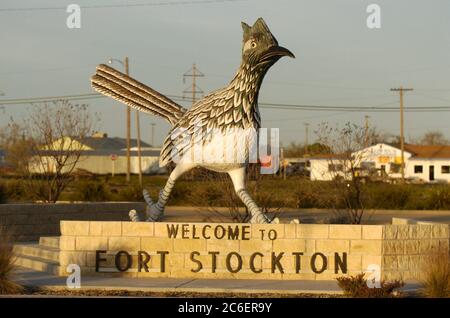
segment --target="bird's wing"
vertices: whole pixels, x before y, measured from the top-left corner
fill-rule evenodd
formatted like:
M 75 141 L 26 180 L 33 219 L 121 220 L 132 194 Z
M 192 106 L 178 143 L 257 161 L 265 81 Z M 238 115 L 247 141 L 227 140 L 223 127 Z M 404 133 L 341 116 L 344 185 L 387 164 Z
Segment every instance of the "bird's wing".
M 123 103 L 140 111 L 163 117 L 173 125 L 177 123 L 187 110 L 165 96 L 145 85 L 133 79 L 127 75 L 115 69 L 103 64 L 99 64 L 96 69 L 96 74 L 91 77 L 91 85 L 95 90 L 104 95 L 109 96 Z
M 212 93 L 204 98 L 196 104 L 188 111 L 184 115 L 174 126 L 164 142 L 160 157 L 160 166 L 162 167 L 175 160 L 173 158 L 180 158 L 191 150 L 194 146 L 200 142 L 204 143 L 208 141 L 208 134 L 213 129 L 219 129 L 222 131 L 230 127 L 243 128 L 252 128 L 253 123 L 258 122 L 260 118 L 254 118 L 255 112 L 250 110 L 250 106 L 245 99 L 241 96 L 242 92 L 239 90 L 222 89 Z

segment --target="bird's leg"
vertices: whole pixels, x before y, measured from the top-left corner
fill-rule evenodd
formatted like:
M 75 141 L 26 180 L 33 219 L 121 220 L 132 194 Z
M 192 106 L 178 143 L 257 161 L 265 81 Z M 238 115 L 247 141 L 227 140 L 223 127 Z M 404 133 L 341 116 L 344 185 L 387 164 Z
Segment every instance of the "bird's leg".
M 176 179 L 171 176 L 170 174 L 169 178 L 164 187 L 160 192 L 156 204 L 153 202 L 146 190 L 143 191 L 144 199 L 147 204 L 146 211 L 147 221 L 153 222 L 158 221 L 162 217 L 164 212 L 164 208 L 169 198 L 171 192 L 175 184 Z
M 248 193 L 245 187 L 245 166 L 228 172 L 233 183 L 233 185 L 237 195 L 248 209 L 251 217 L 249 223 L 272 223 L 253 200 Z
M 160 192 L 156 203 L 153 202 L 149 194 L 146 190 L 143 190 L 144 199 L 147 204 L 145 213 L 146 211 L 147 222 L 155 222 L 161 219 L 164 213 L 164 209 L 172 191 L 176 181 L 181 175 L 192 168 L 190 165 L 185 165 L 181 164 L 177 165 L 170 175 L 169 178 L 164 187 Z M 130 211 L 130 217 L 132 221 L 139 221 L 136 211 L 132 214 Z

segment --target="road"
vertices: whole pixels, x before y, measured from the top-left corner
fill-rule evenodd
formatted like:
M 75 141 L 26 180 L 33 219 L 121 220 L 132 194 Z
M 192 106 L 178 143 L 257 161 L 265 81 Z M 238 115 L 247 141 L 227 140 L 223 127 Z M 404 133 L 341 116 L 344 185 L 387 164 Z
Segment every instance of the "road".
M 411 218 L 424 221 L 430 221 L 450 224 L 450 210 L 444 210 L 440 211 L 434 210 L 368 210 L 364 213 L 363 224 L 390 224 L 393 217 L 404 218 Z M 214 209 L 202 207 L 171 207 L 167 206 L 164 221 L 167 222 L 232 222 L 230 215 L 226 208 L 214 208 Z M 282 223 L 287 223 L 294 219 L 299 219 L 300 223 L 307 223 L 324 222 L 326 219 L 337 215 L 336 212 L 320 209 L 286 209 L 277 213 Z

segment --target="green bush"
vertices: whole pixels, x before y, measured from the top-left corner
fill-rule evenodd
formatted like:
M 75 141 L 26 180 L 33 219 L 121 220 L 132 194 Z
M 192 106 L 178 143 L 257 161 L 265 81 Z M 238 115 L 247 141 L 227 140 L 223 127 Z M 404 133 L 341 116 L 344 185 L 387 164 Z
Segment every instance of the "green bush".
M 399 295 L 396 290 L 403 287 L 404 285 L 403 281 L 395 280 L 391 282 L 381 281 L 379 288 L 370 288 L 367 283 L 367 279 L 364 277 L 366 273 L 362 273 L 355 276 L 343 277 L 337 277 L 338 286 L 344 291 L 344 295 L 349 297 L 358 298 L 387 298 L 396 297 Z
M 0 204 L 5 203 L 7 202 L 6 189 L 4 184 L 2 183 L 0 183 Z
M 440 186 L 435 186 L 430 188 L 428 192 L 428 209 L 443 210 L 450 209 L 450 186 L 444 185 L 438 185 Z
M 33 199 L 33 197 L 26 189 L 25 181 L 24 181 L 20 179 L 12 179 L 8 180 L 3 183 L 5 200 L 12 201 L 20 201 Z
M 109 201 L 109 195 L 107 187 L 104 183 L 95 181 L 83 181 L 78 183 L 75 189 L 76 193 L 76 198 L 81 201 L 89 201 L 93 202 L 104 201 Z
M 125 187 L 119 191 L 119 200 L 121 201 L 136 202 L 144 201 L 142 189 L 138 184 L 132 184 L 130 185 Z M 149 191 L 151 196 L 154 197 L 152 192 Z
M 370 186 L 367 190 L 369 192 L 368 199 L 369 201 L 367 205 L 371 208 L 380 209 L 404 209 L 407 205 L 411 197 L 411 189 L 406 185 L 375 184 Z

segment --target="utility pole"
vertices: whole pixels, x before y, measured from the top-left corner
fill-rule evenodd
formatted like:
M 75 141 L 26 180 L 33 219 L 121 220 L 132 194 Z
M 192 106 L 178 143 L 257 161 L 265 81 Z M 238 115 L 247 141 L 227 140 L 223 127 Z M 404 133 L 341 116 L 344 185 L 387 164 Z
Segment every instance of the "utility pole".
M 140 125 L 139 112 L 140 111 L 136 110 L 136 119 L 137 139 L 138 156 L 139 184 L 142 189 L 143 185 L 142 169 L 141 152 L 141 144 Z
M 155 123 L 151 123 L 151 146 L 154 147 L 155 147 L 154 142 L 154 128 L 156 124 Z
M 308 141 L 309 137 L 309 123 L 304 123 L 305 129 L 305 155 L 308 155 L 308 149 L 309 139 Z
M 414 91 L 413 90 L 412 88 L 403 88 L 402 86 L 398 88 L 392 88 L 391 91 L 395 92 L 399 92 L 400 96 L 400 136 L 401 156 L 401 174 L 402 182 L 406 181 L 405 180 L 404 165 L 404 104 L 403 102 L 404 92 L 410 91 Z
M 369 118 L 371 118 L 367 115 L 365 115 L 365 132 L 364 145 L 366 149 L 369 145 L 369 139 L 368 141 L 369 135 L 368 137 L 369 131 Z
M 196 85 L 196 81 L 198 77 L 204 77 L 205 75 L 197 69 L 196 64 L 194 63 L 191 69 L 185 73 L 183 75 L 183 83 L 185 83 L 186 77 L 192 77 L 192 84 L 190 88 L 183 91 L 183 99 L 185 96 L 185 94 L 192 94 L 192 105 L 194 105 L 197 99 L 196 100 L 196 95 L 199 94 L 203 94 L 204 92 Z
M 126 109 L 126 121 L 127 119 L 126 128 L 126 134 L 127 154 L 127 163 L 126 182 L 130 184 L 131 162 L 130 154 L 131 132 L 131 108 L 127 104 Z M 124 66 L 126 75 L 129 76 L 129 62 L 128 57 L 125 57 L 124 62 Z

